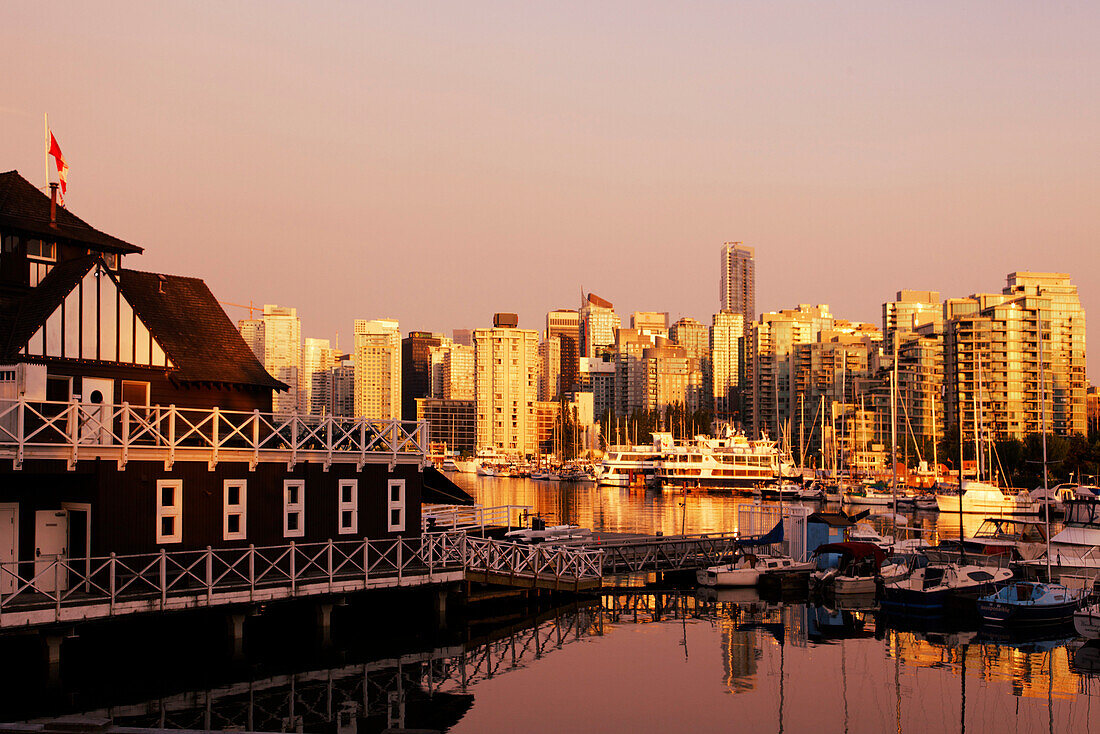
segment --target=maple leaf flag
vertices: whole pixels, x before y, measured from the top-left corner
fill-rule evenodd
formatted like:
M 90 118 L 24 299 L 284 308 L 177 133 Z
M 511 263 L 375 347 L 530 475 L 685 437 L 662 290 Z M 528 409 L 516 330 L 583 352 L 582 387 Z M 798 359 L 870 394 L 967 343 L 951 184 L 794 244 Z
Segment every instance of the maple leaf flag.
M 61 197 L 61 202 L 63 205 L 64 196 L 67 191 L 67 177 L 68 167 L 58 144 L 51 130 L 50 132 L 50 146 L 47 154 L 54 157 L 60 185 Z

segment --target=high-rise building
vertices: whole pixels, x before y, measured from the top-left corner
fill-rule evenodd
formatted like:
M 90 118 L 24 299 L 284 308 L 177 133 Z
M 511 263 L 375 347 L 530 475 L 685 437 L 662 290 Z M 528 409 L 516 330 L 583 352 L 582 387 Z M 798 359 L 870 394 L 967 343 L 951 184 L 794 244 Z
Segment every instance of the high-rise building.
M 745 320 L 741 314 L 728 311 L 721 311 L 713 315 L 713 321 L 709 331 L 711 388 L 714 402 L 714 413 L 717 420 L 729 422 L 735 420 L 740 415 L 740 397 L 743 380 L 743 348 Z
M 473 399 L 455 400 L 439 398 L 417 398 L 417 420 L 426 420 L 429 424 L 429 441 L 433 444 L 442 444 L 448 452 L 456 452 L 463 455 L 472 455 L 475 451 L 476 427 L 476 403 Z
M 593 414 L 596 420 L 601 420 L 609 413 L 614 414 L 615 406 L 615 363 L 606 355 L 600 358 L 580 358 L 580 378 L 578 382 L 578 389 L 593 394 Z
M 580 351 L 580 318 L 577 310 L 561 309 L 556 309 L 547 313 L 545 338 L 558 337 L 560 341 L 560 358 L 558 371 L 560 375 L 560 390 L 565 394 L 575 389 L 578 378 Z
M 401 337 L 398 321 L 389 319 L 369 320 L 356 319 L 354 323 L 355 357 L 355 388 L 354 411 L 356 416 L 374 419 L 401 419 Z
M 692 361 L 692 372 L 698 371 L 698 376 L 702 382 L 699 387 L 692 386 L 689 401 L 697 409 L 703 408 L 713 412 L 713 385 L 711 355 L 708 327 L 694 318 L 683 317 L 670 327 L 669 334 L 672 341 L 685 350 L 686 357 Z
M 301 383 L 303 412 L 315 415 L 325 415 L 331 411 L 333 368 L 338 365 L 338 352 L 331 347 L 328 339 L 305 338 L 302 352 Z
M 477 448 L 492 448 L 508 453 L 524 455 L 537 452 L 537 429 L 534 405 L 538 396 L 537 373 L 538 347 L 538 331 L 519 329 L 515 314 L 497 314 L 494 318 L 494 327 L 474 330 L 476 356 L 475 387 L 477 411 Z
M 557 336 L 551 336 L 544 339 L 539 346 L 539 401 L 553 401 L 558 399 L 562 392 L 561 387 L 561 338 Z
M 355 417 L 355 363 L 353 354 L 341 354 L 336 356 L 336 364 L 331 371 L 331 400 L 330 411 L 333 416 L 350 417 Z
M 432 367 L 432 349 L 441 345 L 443 339 L 442 335 L 429 332 L 412 331 L 401 343 L 401 373 L 402 419 L 411 421 L 417 419 L 417 409 L 416 398 L 431 397 Z
M 753 247 L 744 246 L 741 242 L 728 242 L 723 245 L 721 253 L 720 300 L 721 310 L 740 314 L 744 317 L 745 323 L 751 323 L 755 317 L 755 252 Z
M 634 312 L 631 316 L 631 328 L 635 330 L 640 334 L 652 336 L 659 336 L 667 338 L 669 335 L 669 316 L 668 312 Z
M 469 329 L 454 329 L 452 333 L 453 343 L 464 346 L 473 347 L 473 330 Z
M 272 410 L 277 413 L 305 412 L 307 408 L 302 403 L 302 392 L 300 382 L 300 375 L 302 352 L 301 325 L 295 308 L 264 305 L 262 319 L 241 320 L 238 325 L 241 333 L 257 358 L 272 376 L 291 387 L 288 391 L 274 393 Z
M 621 326 L 621 319 L 616 314 L 612 303 L 589 292 L 578 311 L 580 326 L 580 335 L 581 357 L 594 357 L 615 343 L 616 332 Z
M 1068 273 L 1017 272 L 1009 274 L 1002 294 L 975 294 L 968 298 L 948 299 L 944 305 L 945 419 L 948 425 L 958 425 L 960 401 L 963 436 L 978 434 L 994 440 L 1016 438 L 1039 432 L 1042 418 L 1040 395 L 1045 394 L 1047 431 L 1060 435 L 1086 432 L 1085 314 Z M 1040 376 L 1045 376 L 1045 389 L 1041 389 Z
M 894 334 L 912 334 L 925 325 L 932 324 L 934 329 L 941 331 L 943 318 L 940 294 L 935 291 L 902 290 L 897 292 L 896 301 L 882 303 L 882 324 L 883 346 L 886 354 L 892 354 L 894 347 Z

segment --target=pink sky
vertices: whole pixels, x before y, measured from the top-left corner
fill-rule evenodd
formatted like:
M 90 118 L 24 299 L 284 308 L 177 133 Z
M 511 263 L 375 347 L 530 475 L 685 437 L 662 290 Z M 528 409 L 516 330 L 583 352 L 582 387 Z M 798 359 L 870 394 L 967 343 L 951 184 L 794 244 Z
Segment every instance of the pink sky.
M 582 287 L 613 301 L 620 312 L 663 310 L 708 321 L 717 307 L 718 254 L 722 241 L 740 240 L 757 248 L 757 310 L 827 302 L 840 318 L 880 322 L 881 304 L 901 288 L 937 289 L 946 297 L 999 290 L 1013 269 L 1071 272 L 1087 309 L 1097 302 L 1100 180 L 1100 6 L 1094 3 L 788 3 L 762 2 L 667 3 L 55 3 L 7 2 L 0 25 L 0 170 L 16 169 L 38 184 L 42 178 L 42 114 L 45 110 L 71 166 L 69 205 L 91 224 L 148 249 L 128 267 L 202 276 L 222 300 L 297 306 L 307 336 L 350 338 L 352 318 L 397 317 L 404 331 L 490 326 L 493 311 L 517 311 L 523 327 L 542 328 L 547 309 L 577 306 Z

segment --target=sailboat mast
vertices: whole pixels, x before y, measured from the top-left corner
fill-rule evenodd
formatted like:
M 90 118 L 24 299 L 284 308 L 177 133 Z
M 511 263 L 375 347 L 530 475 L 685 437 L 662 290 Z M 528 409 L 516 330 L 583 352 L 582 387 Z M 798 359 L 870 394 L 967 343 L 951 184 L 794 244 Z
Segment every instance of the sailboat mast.
M 894 333 L 894 362 L 890 382 L 891 431 L 891 459 L 892 481 L 891 485 L 894 522 L 896 535 L 897 501 L 897 470 L 896 461 L 897 457 L 896 436 L 896 428 L 897 424 L 896 415 L 897 382 L 898 368 L 898 361 L 897 334 Z
M 1038 311 L 1039 331 L 1040 388 L 1042 448 L 1043 474 L 1043 492 L 1045 511 L 1046 559 L 1047 581 L 1051 582 L 1050 551 L 1050 501 L 1048 483 L 1045 394 L 1045 375 L 1044 352 L 1043 346 L 1044 340 L 1042 317 L 1042 312 Z
M 959 358 L 960 353 L 959 336 L 959 322 L 955 323 L 955 352 L 956 384 L 956 399 L 958 407 L 959 452 L 958 475 L 960 538 L 959 537 L 960 563 L 964 560 L 963 543 L 963 495 L 964 489 L 963 474 L 964 452 L 963 424 L 965 409 L 962 393 L 962 373 Z

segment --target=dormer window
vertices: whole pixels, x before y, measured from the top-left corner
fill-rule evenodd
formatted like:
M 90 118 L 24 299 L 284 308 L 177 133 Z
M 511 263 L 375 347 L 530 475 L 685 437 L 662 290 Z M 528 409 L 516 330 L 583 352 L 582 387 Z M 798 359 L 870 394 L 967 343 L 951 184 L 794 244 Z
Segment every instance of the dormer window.
M 112 270 L 118 270 L 120 257 L 117 253 L 104 252 L 100 254 L 107 267 Z
M 34 238 L 36 239 L 26 239 L 26 246 L 27 256 L 31 258 L 52 261 L 56 261 L 56 244 L 53 242 Z

